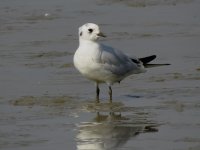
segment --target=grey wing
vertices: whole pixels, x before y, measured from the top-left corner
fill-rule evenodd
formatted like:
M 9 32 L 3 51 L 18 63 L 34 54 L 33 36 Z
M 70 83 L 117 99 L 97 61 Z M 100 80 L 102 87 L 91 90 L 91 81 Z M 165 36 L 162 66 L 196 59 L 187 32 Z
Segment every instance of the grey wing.
M 126 55 L 120 51 L 108 46 L 102 45 L 101 48 L 101 56 L 100 60 L 103 65 L 104 63 L 104 68 L 109 71 L 116 75 L 125 76 L 134 73 L 141 73 L 141 65 L 140 61 L 136 58 L 130 58 Z

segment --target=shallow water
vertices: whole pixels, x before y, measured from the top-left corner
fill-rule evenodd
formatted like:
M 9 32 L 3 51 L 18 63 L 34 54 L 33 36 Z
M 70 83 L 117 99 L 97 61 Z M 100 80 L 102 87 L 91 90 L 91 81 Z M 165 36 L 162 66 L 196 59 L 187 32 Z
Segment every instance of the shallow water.
M 200 122 L 199 118 L 200 108 L 200 61 L 200 4 L 198 0 L 136 0 L 132 1 L 128 0 L 123 1 L 113 0 L 87 0 L 83 1 L 79 0 L 68 1 L 62 0 L 55 1 L 51 0 L 36 1 L 24 0 L 1 0 L 0 5 L 0 149 L 5 150 L 33 150 L 37 149 L 50 150 L 56 149 L 85 150 L 110 150 L 114 149 L 125 150 L 139 149 L 166 150 L 170 149 L 179 150 L 200 150 Z M 100 104 L 95 103 L 94 98 L 95 91 L 93 83 L 82 77 L 74 68 L 72 63 L 73 55 L 78 45 L 77 28 L 87 22 L 94 22 L 100 24 L 103 31 L 108 37 L 100 41 L 122 50 L 126 53 L 141 57 L 157 53 L 158 57 L 155 63 L 171 63 L 171 66 L 148 69 L 147 73 L 129 77 L 120 83 L 113 86 L 113 104 L 108 103 L 107 86 L 101 85 Z

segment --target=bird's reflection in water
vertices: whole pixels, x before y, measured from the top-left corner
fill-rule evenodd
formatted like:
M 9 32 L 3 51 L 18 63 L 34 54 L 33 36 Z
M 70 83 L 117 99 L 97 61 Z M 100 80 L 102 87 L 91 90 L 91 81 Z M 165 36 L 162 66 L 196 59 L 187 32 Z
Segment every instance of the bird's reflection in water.
M 81 123 L 78 125 L 77 144 L 77 149 L 80 150 L 110 150 L 118 148 L 123 146 L 127 141 L 141 133 L 152 132 L 156 132 L 158 131 L 156 127 L 159 126 L 154 123 L 146 120 L 148 119 L 142 116 L 145 114 L 139 114 L 133 117 L 134 118 L 124 116 L 123 117 L 121 113 L 112 112 L 105 114 L 100 114 L 98 111 L 96 116 L 93 120 L 93 122 Z

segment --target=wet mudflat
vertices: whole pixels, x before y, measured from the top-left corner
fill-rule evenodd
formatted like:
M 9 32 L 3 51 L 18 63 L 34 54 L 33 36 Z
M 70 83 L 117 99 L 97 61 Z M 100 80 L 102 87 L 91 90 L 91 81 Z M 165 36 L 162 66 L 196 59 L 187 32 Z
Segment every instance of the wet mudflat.
M 52 150 L 56 149 L 63 150 L 118 150 L 170 150 L 200 150 L 200 121 L 199 117 L 200 109 L 200 27 L 200 3 L 196 0 L 169 0 L 163 1 L 159 0 L 129 1 L 106 0 L 84 1 L 79 0 L 69 1 L 60 0 L 56 1 L 51 0 L 35 1 L 27 0 L 11 1 L 1 0 L 0 5 L 0 131 L 0 149 L 5 150 Z M 78 45 L 77 28 L 88 21 L 100 24 L 103 32 L 107 35 L 107 39 L 101 39 L 102 42 L 122 50 L 130 55 L 141 57 L 157 53 L 157 63 L 171 63 L 171 66 L 149 69 L 147 73 L 129 77 L 120 83 L 113 86 L 113 104 L 109 103 L 106 85 L 101 85 L 102 90 L 100 95 L 101 103 L 97 104 L 94 99 L 95 91 L 94 84 L 82 77 L 73 67 L 73 55 Z

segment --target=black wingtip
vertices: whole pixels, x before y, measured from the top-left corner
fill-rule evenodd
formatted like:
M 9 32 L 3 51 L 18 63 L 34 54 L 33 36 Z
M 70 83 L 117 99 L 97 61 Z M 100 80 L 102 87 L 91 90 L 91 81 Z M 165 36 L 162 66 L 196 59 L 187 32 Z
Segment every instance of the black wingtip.
M 146 64 L 144 65 L 146 69 L 147 68 L 158 67 L 163 66 L 167 66 L 172 64 L 165 63 L 167 64 Z
M 144 64 L 146 64 L 150 62 L 156 58 L 158 56 L 154 55 L 150 55 L 152 56 L 148 56 L 143 58 L 139 58 L 140 61 Z

